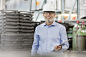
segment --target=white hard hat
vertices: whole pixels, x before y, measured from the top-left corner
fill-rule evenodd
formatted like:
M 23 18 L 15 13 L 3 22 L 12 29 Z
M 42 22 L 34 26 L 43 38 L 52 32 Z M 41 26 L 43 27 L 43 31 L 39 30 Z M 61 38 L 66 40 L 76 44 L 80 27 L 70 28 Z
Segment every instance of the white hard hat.
M 55 6 L 53 4 L 49 3 L 45 4 L 43 7 L 43 11 L 55 11 Z

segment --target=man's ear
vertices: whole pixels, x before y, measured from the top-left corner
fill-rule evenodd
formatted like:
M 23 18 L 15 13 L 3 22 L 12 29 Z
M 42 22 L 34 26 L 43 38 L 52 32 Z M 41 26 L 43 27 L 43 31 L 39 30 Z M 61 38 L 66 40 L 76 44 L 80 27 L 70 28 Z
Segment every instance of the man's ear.
M 54 16 L 56 15 L 55 13 Z
M 43 15 L 44 17 L 44 14 Z

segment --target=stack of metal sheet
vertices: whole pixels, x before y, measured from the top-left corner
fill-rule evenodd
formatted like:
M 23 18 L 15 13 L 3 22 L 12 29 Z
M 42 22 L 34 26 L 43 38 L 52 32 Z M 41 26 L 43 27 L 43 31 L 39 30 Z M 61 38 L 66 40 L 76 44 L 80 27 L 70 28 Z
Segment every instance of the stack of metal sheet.
M 32 46 L 32 44 L 34 39 L 33 38 L 33 34 L 1 34 L 1 42 L 2 46 L 1 49 L 4 50 L 30 50 Z
M 3 22 L 2 17 L 3 17 L 1 11 L 3 10 L 0 10 L 0 45 L 1 43 L 1 39 L 2 27 L 2 20 Z
M 1 28 L 2 26 L 2 30 L 3 32 L 1 33 L 19 33 L 18 28 L 19 30 L 19 16 L 18 11 L 2 11 L 3 16 L 2 20 L 2 24 Z
M 1 10 L 0 13 L 0 24 L 2 20 Z M 0 34 L 1 32 L 1 24 L 0 26 Z
M 34 30 L 35 22 L 32 21 L 33 18 L 31 17 L 33 16 L 32 12 L 19 12 L 20 14 L 20 25 L 19 30 L 20 28 L 20 33 L 34 33 Z
M 11 11 L 10 12 L 4 11 L 5 12 L 1 12 L 4 14 L 2 20 L 5 20 L 1 22 L 4 24 L 1 25 L 3 32 L 1 32 L 1 45 L 2 45 L 1 49 L 6 50 L 27 50 L 31 49 L 34 38 L 33 39 L 34 30 L 35 22 L 32 21 L 32 13 L 30 12 L 25 12 Z

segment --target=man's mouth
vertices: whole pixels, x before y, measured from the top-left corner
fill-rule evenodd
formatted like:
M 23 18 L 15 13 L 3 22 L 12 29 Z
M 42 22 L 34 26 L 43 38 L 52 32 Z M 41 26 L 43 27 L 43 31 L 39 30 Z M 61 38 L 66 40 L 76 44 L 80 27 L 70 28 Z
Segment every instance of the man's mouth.
M 47 19 L 51 19 L 51 17 L 47 17 Z

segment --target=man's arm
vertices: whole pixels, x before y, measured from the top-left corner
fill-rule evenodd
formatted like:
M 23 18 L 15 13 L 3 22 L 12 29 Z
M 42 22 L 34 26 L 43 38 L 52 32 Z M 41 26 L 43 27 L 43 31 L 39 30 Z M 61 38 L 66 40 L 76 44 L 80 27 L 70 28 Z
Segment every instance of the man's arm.
M 60 43 L 61 41 L 60 45 L 61 43 L 66 42 L 62 45 L 62 50 L 67 50 L 69 47 L 69 43 L 64 41 L 66 41 L 68 40 L 67 37 L 66 28 L 63 26 L 60 31 L 60 38 L 61 36 Z
M 38 46 L 39 48 L 39 36 L 37 34 L 38 30 L 37 32 L 38 29 L 36 27 L 34 35 L 34 41 L 32 47 L 31 54 L 32 56 L 37 54 Z
M 66 30 L 64 26 L 60 29 L 60 44 L 64 42 L 65 42 L 63 45 L 59 45 L 58 47 L 57 44 L 54 48 L 55 51 L 61 50 L 62 48 L 63 51 L 68 49 L 69 47 L 69 43 L 64 41 L 66 41 L 68 40 L 67 37 Z

